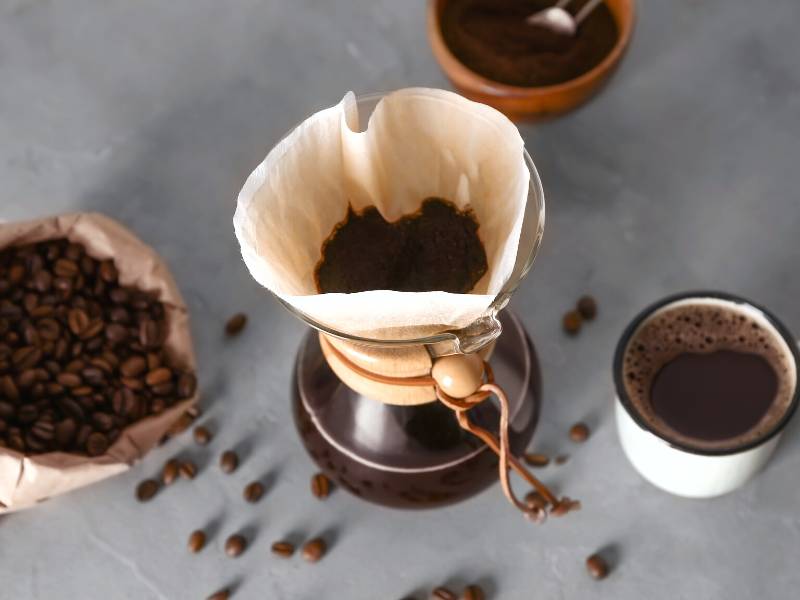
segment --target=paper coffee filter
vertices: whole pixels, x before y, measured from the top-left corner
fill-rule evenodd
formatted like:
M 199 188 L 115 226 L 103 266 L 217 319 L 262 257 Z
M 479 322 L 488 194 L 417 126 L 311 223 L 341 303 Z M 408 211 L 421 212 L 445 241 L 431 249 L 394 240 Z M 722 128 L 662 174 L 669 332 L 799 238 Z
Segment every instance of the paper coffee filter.
M 391 330 L 393 336 L 464 327 L 484 314 L 513 271 L 530 178 L 523 156 L 523 142 L 516 127 L 498 111 L 448 91 L 411 87 L 383 96 L 362 131 L 355 96 L 350 91 L 338 105 L 321 111 L 308 118 L 277 145 L 249 177 L 239 195 L 233 223 L 245 263 L 255 279 L 293 307 L 318 322 L 343 333 L 380 338 Z M 427 197 L 441 197 L 454 203 L 460 209 L 472 208 L 479 223 L 479 234 L 487 254 L 488 270 L 471 293 L 371 291 L 348 294 L 336 293 L 318 294 L 313 273 L 320 258 L 322 244 L 346 216 L 349 205 L 358 212 L 372 205 L 390 222 L 417 211 Z

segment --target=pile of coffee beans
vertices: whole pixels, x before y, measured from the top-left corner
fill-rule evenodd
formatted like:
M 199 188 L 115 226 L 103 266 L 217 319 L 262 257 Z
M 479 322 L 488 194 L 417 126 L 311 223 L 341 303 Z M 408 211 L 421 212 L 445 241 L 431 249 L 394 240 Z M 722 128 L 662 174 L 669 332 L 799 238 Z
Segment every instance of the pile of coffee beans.
M 56 451 L 94 456 L 103 455 L 125 427 L 148 416 L 159 414 L 179 400 L 193 396 L 196 386 L 195 375 L 173 365 L 164 346 L 167 330 L 164 306 L 152 293 L 119 284 L 115 261 L 93 259 L 82 245 L 63 239 L 6 248 L 0 251 L 0 445 L 28 455 Z

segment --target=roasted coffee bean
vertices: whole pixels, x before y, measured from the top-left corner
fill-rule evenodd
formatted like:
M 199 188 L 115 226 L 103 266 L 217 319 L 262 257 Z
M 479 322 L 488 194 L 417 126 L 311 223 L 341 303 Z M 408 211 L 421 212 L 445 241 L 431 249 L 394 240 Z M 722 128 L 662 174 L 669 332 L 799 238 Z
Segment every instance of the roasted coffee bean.
M 431 596 L 433 600 L 458 600 L 458 596 L 453 591 L 448 588 L 443 586 L 439 586 L 432 591 L 432 596 Z
M 581 314 L 575 310 L 571 310 L 564 314 L 562 321 L 562 325 L 565 332 L 570 335 L 576 335 L 581 328 L 582 322 Z
M 68 312 L 67 319 L 67 323 L 70 330 L 74 335 L 78 336 L 89 326 L 90 319 L 87 313 L 81 309 L 73 309 Z
M 240 534 L 235 534 L 228 537 L 225 543 L 225 551 L 228 556 L 233 557 L 238 557 L 246 550 L 247 544 L 246 538 Z
M 230 317 L 225 326 L 225 331 L 228 336 L 236 336 L 244 329 L 247 323 L 247 316 L 243 313 L 238 313 Z
M 483 590 L 478 584 L 473 584 L 466 587 L 462 595 L 462 600 L 485 600 L 486 596 Z
M 113 345 L 117 345 L 125 341 L 128 337 L 128 331 L 123 325 L 116 323 L 110 323 L 105 329 L 105 338 Z
M 136 378 L 122 377 L 121 376 L 120 381 L 125 387 L 135 391 L 139 391 L 144 390 L 145 386 L 144 382 L 141 380 Z
M 139 340 L 142 346 L 147 349 L 153 348 L 161 343 L 161 329 L 159 325 L 155 320 L 147 319 L 142 321 L 139 328 Z
M 315 538 L 303 544 L 302 551 L 302 555 L 305 560 L 312 563 L 318 562 L 324 555 L 327 549 L 325 541 L 320 538 Z
M 154 370 L 161 366 L 161 358 L 158 353 L 152 352 L 148 352 L 146 356 L 147 371 Z
M 172 372 L 169 368 L 161 367 L 150 371 L 149 371 L 145 377 L 145 383 L 149 386 L 155 386 L 169 382 L 172 378 Z
M 141 356 L 135 355 L 121 363 L 119 368 L 122 375 L 126 377 L 136 377 L 144 373 L 147 367 L 145 359 Z
M 194 428 L 193 435 L 194 439 L 196 443 L 202 445 L 206 445 L 210 442 L 212 438 L 212 434 L 205 426 L 199 426 Z
M 325 499 L 329 496 L 330 490 L 330 481 L 327 476 L 322 473 L 318 473 L 311 477 L 311 491 L 314 496 L 319 499 Z
M 569 461 L 569 456 L 567 455 L 559 455 L 555 457 L 554 461 L 556 465 L 562 465 Z
M 61 333 L 61 327 L 55 319 L 47 317 L 48 318 L 43 318 L 38 321 L 38 332 L 40 337 L 45 340 L 56 341 L 59 337 Z
M 114 426 L 114 419 L 112 415 L 107 413 L 101 412 L 97 412 L 92 415 L 92 422 L 98 431 L 106 432 L 110 431 Z
M 53 267 L 53 271 L 57 276 L 67 278 L 75 277 L 79 272 L 79 267 L 73 260 L 63 259 L 57 259 Z
M 182 373 L 178 379 L 177 392 L 178 397 L 182 399 L 188 398 L 194 395 L 197 383 L 196 378 L 192 373 Z
M 100 357 L 94 357 L 89 360 L 89 363 L 93 365 L 108 375 L 113 373 L 113 368 L 111 364 L 104 358 Z
M 100 369 L 96 367 L 87 367 L 82 370 L 81 374 L 83 379 L 89 384 L 93 386 L 100 386 L 104 384 L 106 377 L 104 372 Z
M 595 300 L 592 296 L 584 295 L 578 301 L 576 307 L 578 311 L 585 320 L 590 320 L 594 319 L 597 313 L 597 305 Z
M 207 600 L 229 600 L 231 594 L 228 589 L 223 589 L 214 593 L 207 598 Z
M 68 388 L 73 388 L 81 386 L 83 382 L 80 376 L 74 373 L 65 371 L 56 377 L 56 381 L 60 384 Z
M 71 398 L 65 397 L 57 400 L 56 402 L 63 412 L 70 416 L 78 421 L 84 421 L 86 417 L 83 409 L 78 402 Z
M 539 453 L 525 453 L 523 456 L 525 463 L 533 467 L 544 467 L 548 465 L 551 459 L 545 454 Z
M 109 297 L 113 303 L 120 304 L 126 303 L 130 300 L 130 295 L 127 289 L 118 287 L 112 289 L 109 293 Z
M 289 542 L 285 541 L 277 541 L 272 544 L 271 549 L 272 553 L 278 556 L 286 558 L 291 557 L 294 553 L 295 550 L 294 545 Z
M 569 435 L 570 439 L 574 442 L 579 443 L 586 441 L 589 437 L 590 431 L 587 425 L 580 422 L 575 424 L 571 427 L 569 431 Z
M 90 340 L 102 332 L 105 327 L 104 323 L 101 319 L 97 319 L 90 322 L 88 326 L 81 332 L 80 337 L 83 340 Z M 115 325 L 109 325 L 109 329 L 114 326 Z M 101 340 L 99 343 L 102 344 Z
M 262 483 L 258 481 L 255 481 L 250 483 L 245 487 L 243 492 L 243 496 L 246 501 L 250 503 L 255 503 L 259 501 L 262 497 L 264 493 L 264 487 Z
M 180 463 L 178 460 L 173 458 L 167 461 L 162 468 L 161 478 L 164 485 L 171 485 L 176 480 L 179 475 Z
M 220 466 L 223 472 L 230 474 L 235 471 L 238 466 L 239 461 L 238 456 L 233 450 L 227 450 L 221 455 L 220 460 Z
M 154 414 L 159 414 L 165 410 L 166 406 L 166 401 L 163 397 L 153 398 L 150 402 L 150 412 Z M 153 388 L 154 391 L 157 388 Z
M 110 310 L 109 316 L 112 323 L 121 324 L 126 324 L 130 322 L 130 313 L 126 308 L 122 307 L 116 307 Z
M 52 422 L 41 419 L 35 422 L 31 428 L 31 432 L 39 439 L 45 441 L 50 441 L 54 439 L 55 435 L 55 426 Z
M 39 412 L 35 405 L 27 404 L 20 407 L 17 412 L 17 419 L 20 423 L 27 424 L 33 423 L 39 416 Z
M 175 385 L 171 382 L 167 382 L 165 383 L 153 386 L 150 389 L 152 393 L 158 396 L 173 396 L 175 391 Z
M 93 432 L 88 435 L 85 446 L 86 452 L 90 457 L 98 456 L 104 454 L 108 448 L 109 444 L 108 439 L 103 433 L 97 432 Z
M 193 462 L 187 460 L 181 462 L 179 468 L 179 472 L 180 476 L 184 478 L 189 480 L 194 479 L 197 473 L 197 468 Z
M 91 395 L 93 393 L 93 389 L 90 386 L 82 385 L 71 389 L 71 394 L 76 397 L 79 397 Z
M 609 570 L 607 562 L 598 554 L 593 554 L 586 559 L 586 568 L 591 577 L 597 580 L 604 579 L 608 574 Z
M 139 414 L 140 402 L 135 392 L 128 388 L 124 387 L 113 393 L 112 400 L 112 408 L 115 414 L 124 417 L 135 417 Z
M 158 482 L 152 479 L 146 479 L 138 484 L 136 491 L 136 497 L 141 502 L 145 502 L 151 500 L 156 494 L 158 492 L 159 486 Z
M 55 425 L 55 438 L 58 444 L 62 447 L 68 446 L 74 438 L 77 431 L 77 425 L 74 419 L 69 417 L 62 420 Z
M 112 260 L 105 260 L 100 263 L 99 271 L 98 272 L 102 280 L 108 283 L 114 283 L 118 277 L 118 273 L 116 268 Z
M 33 279 L 34 288 L 41 293 L 45 293 L 49 291 L 52 285 L 53 279 L 52 275 L 50 272 L 43 270 L 39 270 L 35 275 Z
M 4 397 L 15 402 L 19 399 L 19 391 L 13 379 L 10 375 L 5 375 L 0 378 L 0 391 Z
M 8 419 L 14 416 L 16 411 L 14 405 L 6 401 L 0 400 L 0 418 L 4 419 Z
M 204 547 L 206 542 L 206 535 L 204 531 L 200 530 L 196 530 L 191 533 L 188 542 L 188 546 L 189 550 L 193 553 L 197 553 L 201 551 Z
M 20 388 L 25 389 L 32 387 L 37 380 L 36 372 L 32 369 L 27 369 L 19 374 L 17 378 L 17 383 Z

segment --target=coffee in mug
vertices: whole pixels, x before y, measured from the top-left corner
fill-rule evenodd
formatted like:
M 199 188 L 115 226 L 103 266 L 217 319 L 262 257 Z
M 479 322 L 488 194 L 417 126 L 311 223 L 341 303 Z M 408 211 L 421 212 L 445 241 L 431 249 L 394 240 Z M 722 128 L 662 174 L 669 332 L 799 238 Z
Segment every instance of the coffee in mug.
M 646 479 L 672 493 L 690 497 L 708 497 L 726 493 L 744 483 L 767 462 L 798 402 L 796 390 L 798 355 L 796 345 L 788 331 L 763 308 L 727 294 L 705 292 L 672 296 L 643 311 L 624 332 L 615 354 L 614 373 L 617 392 L 616 414 L 620 440 L 629 459 Z

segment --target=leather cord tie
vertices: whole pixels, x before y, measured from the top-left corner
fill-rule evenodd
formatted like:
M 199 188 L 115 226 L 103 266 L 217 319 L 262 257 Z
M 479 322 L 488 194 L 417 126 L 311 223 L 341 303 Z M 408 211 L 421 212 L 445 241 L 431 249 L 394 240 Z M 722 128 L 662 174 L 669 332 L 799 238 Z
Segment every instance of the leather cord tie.
M 319 336 L 321 343 L 345 366 L 361 376 L 376 382 L 389 385 L 424 387 L 433 387 L 438 400 L 455 412 L 460 427 L 481 439 L 499 458 L 499 477 L 503 491 L 508 501 L 534 522 L 541 523 L 546 519 L 548 513 L 553 516 L 561 516 L 569 512 L 580 508 L 580 502 L 567 497 L 557 498 L 546 485 L 537 479 L 511 452 L 509 442 L 509 404 L 507 396 L 501 387 L 495 383 L 492 369 L 488 362 L 483 362 L 485 381 L 471 394 L 463 398 L 455 398 L 445 393 L 431 375 L 412 377 L 394 377 L 376 373 L 364 368 L 350 360 L 323 336 Z M 492 396 L 496 396 L 500 408 L 499 439 L 491 432 L 473 423 L 467 415 L 470 410 Z M 513 469 L 542 496 L 545 502 L 545 507 L 535 503 L 527 504 L 517 498 L 511 486 L 508 469 Z

